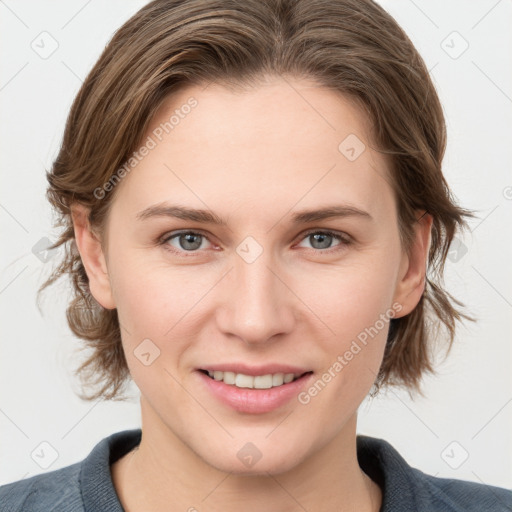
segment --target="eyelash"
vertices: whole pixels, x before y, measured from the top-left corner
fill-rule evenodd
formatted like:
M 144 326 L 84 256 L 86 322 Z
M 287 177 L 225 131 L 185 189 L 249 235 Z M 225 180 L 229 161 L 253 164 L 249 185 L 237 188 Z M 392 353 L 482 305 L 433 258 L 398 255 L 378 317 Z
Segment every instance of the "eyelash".
M 327 230 L 312 229 L 302 234 L 301 241 L 314 234 L 319 234 L 331 236 L 341 243 L 331 248 L 323 249 L 317 249 L 311 248 L 312 251 L 319 253 L 329 254 L 344 249 L 352 243 L 352 239 L 347 234 L 343 234 Z M 159 245 L 162 245 L 166 251 L 167 250 L 174 254 L 177 254 L 183 257 L 193 257 L 201 250 L 188 251 L 176 249 L 168 244 L 170 240 L 186 234 L 199 235 L 205 238 L 209 241 L 208 236 L 201 231 L 183 230 L 181 231 L 168 233 L 159 239 Z

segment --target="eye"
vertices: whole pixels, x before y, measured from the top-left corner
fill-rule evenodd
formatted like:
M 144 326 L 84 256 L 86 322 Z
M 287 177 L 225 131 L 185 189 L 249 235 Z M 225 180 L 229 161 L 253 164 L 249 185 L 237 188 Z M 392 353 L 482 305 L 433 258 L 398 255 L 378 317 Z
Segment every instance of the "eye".
M 207 236 L 201 232 L 191 231 L 182 231 L 164 235 L 160 242 L 166 250 L 186 256 L 186 253 L 194 254 L 200 252 L 200 250 L 209 248 L 204 243 L 210 243 Z M 318 252 L 329 252 L 343 249 L 351 243 L 351 239 L 348 235 L 329 231 L 315 230 L 311 230 L 302 236 L 302 240 L 309 240 L 311 244 L 311 248 Z M 333 241 L 339 242 L 333 246 Z
M 341 249 L 350 244 L 350 240 L 348 236 L 328 231 L 321 231 L 317 230 L 308 232 L 303 236 L 303 240 L 309 240 L 313 249 L 320 251 L 330 252 L 329 250 L 334 250 Z M 331 245 L 336 239 L 339 243 L 334 246 Z
M 161 244 L 168 249 L 174 252 L 198 252 L 199 249 L 205 249 L 203 243 L 208 239 L 204 234 L 192 231 L 185 231 L 176 233 L 166 236 L 161 240 Z

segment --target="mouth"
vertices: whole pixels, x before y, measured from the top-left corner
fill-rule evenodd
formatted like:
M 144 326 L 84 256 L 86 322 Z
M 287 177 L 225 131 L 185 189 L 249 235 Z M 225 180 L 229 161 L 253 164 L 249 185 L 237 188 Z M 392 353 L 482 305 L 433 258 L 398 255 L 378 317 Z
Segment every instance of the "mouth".
M 278 410 L 291 402 L 313 379 L 313 371 L 308 371 L 303 368 L 275 363 L 262 366 L 249 366 L 243 363 L 230 363 L 199 368 L 194 372 L 199 376 L 206 393 L 231 409 L 244 414 L 263 414 Z
M 251 375 L 229 371 L 212 370 L 200 369 L 199 371 L 206 375 L 211 379 L 237 388 L 256 389 L 266 389 L 277 388 L 293 382 L 305 376 L 313 373 L 312 371 L 293 373 L 287 373 L 281 372 L 256 375 Z

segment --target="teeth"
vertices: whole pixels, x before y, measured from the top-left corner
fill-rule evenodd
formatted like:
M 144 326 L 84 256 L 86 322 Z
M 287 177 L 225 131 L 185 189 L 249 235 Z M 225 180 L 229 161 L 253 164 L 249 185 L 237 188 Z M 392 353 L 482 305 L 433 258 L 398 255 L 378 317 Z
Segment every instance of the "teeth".
M 274 386 L 278 386 L 283 384 L 284 382 L 284 374 L 282 373 L 277 373 L 272 376 L 272 385 Z
M 223 378 L 222 380 L 227 384 L 234 385 L 236 382 L 236 374 L 233 372 L 221 372 L 219 373 L 223 373 Z
M 254 388 L 254 377 L 242 374 L 236 374 L 235 382 L 235 386 L 237 387 L 248 388 Z
M 285 374 L 284 377 L 284 382 L 285 384 L 291 382 L 293 380 L 294 376 L 293 374 Z
M 259 376 L 251 376 L 243 374 L 231 372 L 224 372 L 215 370 L 217 371 L 208 371 L 208 375 L 215 380 L 222 381 L 227 384 L 241 388 L 262 389 L 268 389 L 292 382 L 296 376 L 292 373 L 283 374 L 285 373 L 268 374 Z

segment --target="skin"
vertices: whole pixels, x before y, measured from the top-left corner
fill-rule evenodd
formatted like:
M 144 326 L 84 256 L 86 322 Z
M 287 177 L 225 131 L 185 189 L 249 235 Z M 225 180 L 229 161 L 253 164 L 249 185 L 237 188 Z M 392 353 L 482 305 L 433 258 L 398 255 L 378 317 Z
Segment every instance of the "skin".
M 370 146 L 368 121 L 361 110 L 346 98 L 309 80 L 274 77 L 250 89 L 235 92 L 216 84 L 188 87 L 168 99 L 152 121 L 146 136 L 193 95 L 199 103 L 118 185 L 106 226 L 105 251 L 86 220 L 86 210 L 77 204 L 73 210 L 76 239 L 95 299 L 105 308 L 118 308 L 123 345 L 131 375 L 141 392 L 142 438 L 140 446 L 112 465 L 113 483 L 126 511 L 151 510 L 197 510 L 220 511 L 243 510 L 378 511 L 382 500 L 380 488 L 358 467 L 356 451 L 356 411 L 370 389 L 381 364 L 389 323 L 306 405 L 294 399 L 272 412 L 258 414 L 240 413 L 214 399 L 194 370 L 208 364 L 238 361 L 253 365 L 279 361 L 311 369 L 318 378 L 349 348 L 352 341 L 394 305 L 401 307 L 395 318 L 413 311 L 423 292 L 432 218 L 426 214 L 415 226 L 415 238 L 409 253 L 400 244 L 395 198 L 391 189 L 387 160 Z M 161 216 L 138 221 L 137 212 L 164 201 L 177 205 L 210 210 L 226 220 L 226 227 Z M 297 211 L 344 204 L 369 212 L 371 219 L 356 215 L 295 225 L 290 220 Z M 188 252 L 178 236 L 160 245 L 157 240 L 178 230 L 199 230 L 201 247 Z M 355 134 L 367 147 L 355 161 L 348 160 L 337 147 L 350 134 Z M 160 349 L 160 355 L 147 367 L 133 354 L 139 343 L 148 338 Z M 249 264 L 235 250 L 250 235 L 264 251 Z M 251 468 L 241 463 L 236 453 L 249 441 L 263 454 Z M 350 235 L 351 244 L 330 238 L 322 245 L 306 232 L 311 229 Z

